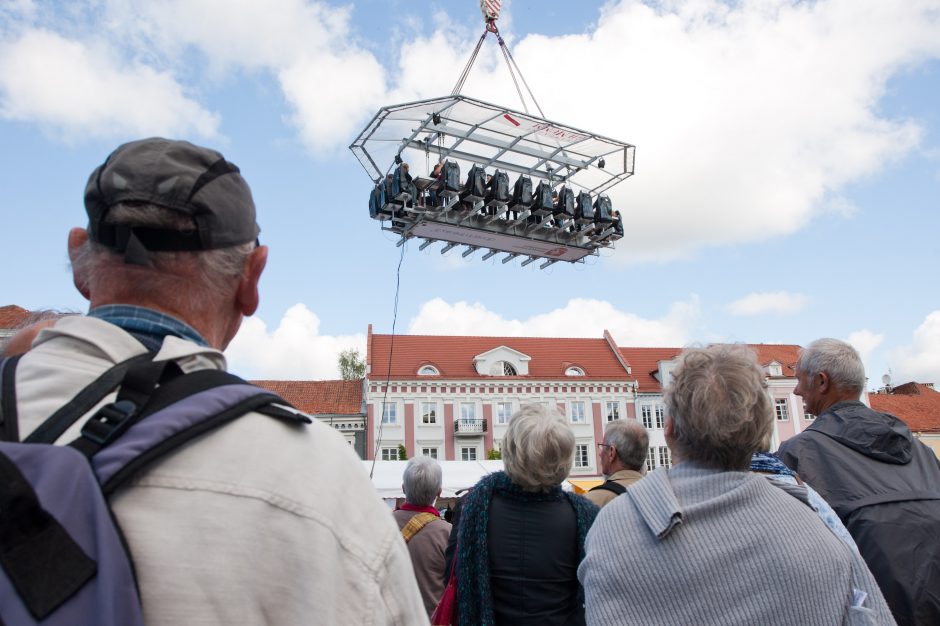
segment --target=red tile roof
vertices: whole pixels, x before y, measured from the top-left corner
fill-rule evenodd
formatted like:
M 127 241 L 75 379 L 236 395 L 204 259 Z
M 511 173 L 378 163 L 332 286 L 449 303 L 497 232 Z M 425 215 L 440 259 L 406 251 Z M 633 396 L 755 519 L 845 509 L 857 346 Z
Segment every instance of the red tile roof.
M 251 382 L 274 392 L 303 412 L 310 414 L 325 414 L 356 415 L 362 413 L 362 380 L 342 380 L 312 381 L 284 380 L 256 380 Z
M 12 329 L 16 328 L 25 321 L 30 318 L 31 312 L 23 308 L 15 305 L 0 306 L 0 329 Z
M 631 369 L 632 376 L 638 383 L 638 392 L 643 393 L 655 393 L 661 391 L 661 384 L 653 375 L 658 369 L 658 361 L 670 360 L 681 352 L 682 348 L 620 348 L 621 353 Z
M 631 368 L 633 377 L 638 381 L 640 393 L 656 393 L 661 391 L 661 384 L 653 375 L 658 369 L 659 361 L 670 360 L 682 352 L 682 348 L 620 348 L 620 352 Z M 765 366 L 774 361 L 781 364 L 782 377 L 795 378 L 794 368 L 801 346 L 781 344 L 748 344 L 757 354 L 758 364 Z
M 477 373 L 474 366 L 474 357 L 503 345 L 530 356 L 528 376 L 519 378 L 571 380 L 563 373 L 568 366 L 579 366 L 585 373 L 583 379 L 630 380 L 629 376 L 606 339 L 570 338 L 497 337 L 396 335 L 392 344 L 392 335 L 370 334 L 368 349 L 368 361 L 371 366 L 370 377 L 378 380 L 389 375 L 389 348 L 393 347 L 392 379 L 414 379 L 420 365 L 433 364 L 440 373 L 439 379 L 490 379 Z
M 869 401 L 872 408 L 881 412 L 891 413 L 904 421 L 915 432 L 921 432 L 940 433 L 940 393 L 924 385 L 916 383 L 910 383 L 896 387 L 891 394 L 869 394 Z M 896 390 L 903 389 L 901 393 Z

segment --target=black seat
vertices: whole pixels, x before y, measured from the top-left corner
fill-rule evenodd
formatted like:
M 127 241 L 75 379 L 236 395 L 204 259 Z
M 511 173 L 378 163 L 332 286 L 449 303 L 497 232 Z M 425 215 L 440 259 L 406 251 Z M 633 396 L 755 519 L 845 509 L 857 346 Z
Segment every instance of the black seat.
M 558 219 L 571 219 L 575 218 L 575 198 L 573 190 L 569 186 L 564 185 L 559 192 L 557 200 L 554 206 L 553 213 Z
M 497 204 L 507 204 L 511 198 L 509 187 L 509 178 L 507 173 L 497 170 L 486 187 L 486 192 L 485 199 L 488 205 Z
M 552 194 L 552 190 L 549 184 L 544 181 L 540 181 L 534 192 L 534 201 L 532 207 L 533 214 L 545 216 L 551 215 L 554 209 L 554 204 Z
M 371 218 L 376 219 L 385 219 L 390 214 L 385 208 L 385 185 L 381 183 L 374 186 L 369 198 L 369 213 Z
M 457 193 L 461 191 L 460 184 L 460 167 L 456 162 L 446 161 L 443 166 L 442 173 L 443 191 Z
M 611 202 L 609 196 L 605 195 L 601 195 L 594 201 L 594 219 L 595 223 L 606 225 L 613 223 L 613 218 L 611 212 Z
M 576 205 L 576 221 L 580 224 L 586 224 L 594 221 L 594 213 L 590 193 L 583 191 L 578 194 Z
M 532 205 L 534 198 L 533 199 L 532 181 L 530 177 L 524 175 L 520 175 L 514 184 L 511 202 L 510 202 L 512 210 L 522 210 L 527 209 Z
M 470 203 L 482 201 L 486 195 L 485 182 L 485 172 L 483 168 L 477 165 L 473 165 L 470 170 L 464 187 L 460 194 L 461 201 Z

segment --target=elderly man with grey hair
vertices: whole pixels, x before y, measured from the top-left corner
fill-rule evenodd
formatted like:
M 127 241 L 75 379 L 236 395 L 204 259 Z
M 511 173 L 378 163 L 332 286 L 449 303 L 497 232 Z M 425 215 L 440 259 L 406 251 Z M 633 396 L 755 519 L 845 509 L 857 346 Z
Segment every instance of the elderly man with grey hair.
M 286 410 L 276 419 L 258 409 L 216 427 L 143 468 L 113 494 L 109 504 L 134 562 L 144 621 L 151 626 L 186 624 L 419 624 L 427 622 L 404 542 L 351 448 L 333 428 Z M 146 399 L 158 391 L 156 379 L 98 384 L 133 361 L 160 375 L 159 387 L 171 387 L 177 382 L 225 378 L 225 351 L 241 325 L 260 306 L 259 285 L 269 249 L 258 241 L 260 229 L 250 188 L 237 167 L 217 152 L 185 141 L 151 138 L 120 145 L 93 171 L 83 192 L 88 226 L 72 228 L 67 239 L 74 286 L 90 302 L 87 315 L 68 316 L 42 331 L 12 371 L 14 395 L 20 436 L 64 444 L 82 437 L 96 407 L 114 401 L 117 385 Z M 216 386 L 212 401 L 228 407 L 247 383 Z M 45 420 L 63 407 L 83 408 L 74 424 Z M 145 414 L 125 432 L 153 429 L 151 415 Z
M 404 471 L 402 489 L 405 495 L 405 502 L 393 515 L 407 544 L 419 589 L 428 615 L 432 614 L 444 590 L 446 576 L 444 555 L 451 531 L 451 524 L 441 519 L 439 511 L 434 505 L 442 490 L 442 470 L 438 462 L 427 456 L 417 456 L 410 459 Z
M 881 588 L 899 624 L 940 624 L 940 501 L 940 466 L 934 453 L 914 437 L 906 424 L 893 415 L 876 412 L 860 401 L 866 380 L 862 361 L 854 347 L 835 339 L 818 339 L 801 351 L 796 368 L 798 382 L 795 393 L 803 398 L 807 412 L 817 415 L 810 428 L 784 442 L 777 453 L 781 460 L 815 488 L 828 501 L 852 535 Z
M 634 420 L 616 420 L 608 423 L 604 436 L 603 443 L 598 444 L 601 469 L 606 478 L 606 482 L 591 489 L 586 495 L 589 500 L 601 508 L 619 495 L 625 492 L 627 487 L 640 480 L 646 473 L 646 460 L 648 452 L 649 438 L 645 429 Z
M 684 351 L 666 394 L 667 416 L 664 433 L 676 465 L 657 469 L 602 509 L 587 539 L 586 556 L 578 571 L 585 590 L 587 624 L 799 624 L 894 623 L 885 601 L 861 557 L 830 532 L 808 504 L 749 470 L 752 453 L 758 450 L 773 425 L 773 410 L 754 352 L 743 346 L 716 345 Z M 624 572 L 642 572 L 637 576 L 625 576 Z

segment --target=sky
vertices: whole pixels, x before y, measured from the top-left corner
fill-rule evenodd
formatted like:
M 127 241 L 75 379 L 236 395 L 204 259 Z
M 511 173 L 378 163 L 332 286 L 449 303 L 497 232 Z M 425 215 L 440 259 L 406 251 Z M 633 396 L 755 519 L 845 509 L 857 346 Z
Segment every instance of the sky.
M 264 243 L 272 250 L 261 285 L 262 303 L 226 351 L 232 370 L 249 378 L 326 379 L 338 377 L 337 352 L 350 346 L 365 351 L 366 332 L 463 335 L 600 337 L 607 328 L 621 346 L 677 346 L 718 341 L 804 344 L 826 335 L 850 341 L 863 354 L 872 390 L 889 371 L 893 382 L 940 382 L 940 299 L 935 282 L 940 260 L 940 0 L 703 0 L 619 1 L 504 0 L 498 26 L 546 118 L 636 145 L 635 175 L 610 191 L 624 217 L 625 235 L 616 247 L 580 264 L 528 265 L 461 257 L 462 247 L 441 255 L 439 244 L 420 251 L 413 241 L 403 251 L 367 212 L 370 179 L 347 148 L 381 106 L 449 95 L 484 27 L 474 0 L 367 0 L 351 2 L 292 0 L 79 0 L 64 2 L 7 0 L 0 5 L 0 239 L 5 263 L 0 304 L 85 311 L 88 305 L 73 287 L 65 247 L 68 228 L 86 224 L 81 198 L 88 175 L 121 142 L 154 135 L 190 140 L 217 149 L 240 167 L 254 194 Z M 485 44 L 461 93 L 503 106 L 523 108 L 492 35 Z

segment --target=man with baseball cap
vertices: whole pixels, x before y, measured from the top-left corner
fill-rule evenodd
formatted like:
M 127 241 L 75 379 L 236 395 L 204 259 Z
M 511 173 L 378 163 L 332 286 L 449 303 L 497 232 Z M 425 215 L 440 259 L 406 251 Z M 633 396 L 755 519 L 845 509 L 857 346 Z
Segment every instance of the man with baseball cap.
M 110 501 L 133 558 L 146 624 L 421 624 L 427 620 L 406 549 L 394 521 L 376 495 L 357 457 L 339 434 L 318 422 L 298 427 L 252 412 L 192 441 L 142 471 Z M 112 366 L 149 351 L 155 361 L 172 360 L 182 372 L 226 368 L 223 351 L 235 335 L 244 316 L 253 314 L 259 304 L 258 284 L 269 250 L 260 244 L 252 194 L 237 168 L 216 152 L 187 142 L 153 138 L 120 145 L 90 176 L 84 195 L 89 227 L 72 229 L 67 242 L 75 286 L 91 302 L 87 316 L 70 316 L 43 330 L 16 368 L 15 392 L 22 438 Z M 85 419 L 80 419 L 58 439 L 62 444 L 76 439 Z

